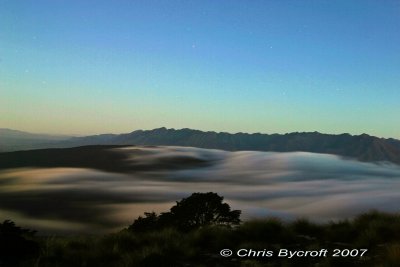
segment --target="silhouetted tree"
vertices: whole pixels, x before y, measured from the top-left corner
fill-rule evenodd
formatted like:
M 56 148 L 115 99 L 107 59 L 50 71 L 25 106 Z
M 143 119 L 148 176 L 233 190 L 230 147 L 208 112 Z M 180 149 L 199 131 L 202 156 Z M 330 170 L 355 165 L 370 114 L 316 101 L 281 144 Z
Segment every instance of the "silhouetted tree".
M 33 236 L 36 232 L 37 231 L 29 229 L 18 227 L 20 226 L 16 226 L 14 222 L 10 220 L 6 220 L 2 223 L 0 223 L 0 234 L 7 234 L 22 235 Z
M 152 230 L 153 230 L 158 227 L 159 216 L 154 212 L 146 212 L 144 213 L 145 217 L 140 216 L 135 220 L 133 224 L 128 227 L 129 231 L 130 230 L 141 232 Z
M 223 198 L 217 194 L 212 192 L 206 193 L 194 193 L 189 197 L 183 199 L 170 209 L 171 216 L 178 227 L 182 229 L 190 229 L 208 225 L 228 225 L 239 224 L 241 211 L 237 210 L 231 211 L 230 207 L 227 203 L 223 203 Z
M 161 213 L 158 217 L 154 212 L 150 213 L 145 213 L 145 217 L 138 217 L 128 229 L 136 231 L 143 231 L 166 227 L 174 227 L 183 230 L 189 230 L 209 225 L 222 225 L 229 226 L 239 224 L 241 211 L 239 210 L 231 210 L 230 206 L 226 203 L 223 203 L 223 198 L 217 194 L 212 192 L 206 193 L 194 193 L 190 196 L 179 201 L 170 210 L 170 212 Z
M 39 251 L 39 245 L 35 242 L 24 237 L 32 236 L 37 232 L 32 230 L 22 228 L 15 225 L 15 223 L 9 220 L 6 220 L 2 223 L 0 223 L 0 266 L 11 266 L 16 265 L 19 261 L 27 259 L 32 258 L 38 255 Z

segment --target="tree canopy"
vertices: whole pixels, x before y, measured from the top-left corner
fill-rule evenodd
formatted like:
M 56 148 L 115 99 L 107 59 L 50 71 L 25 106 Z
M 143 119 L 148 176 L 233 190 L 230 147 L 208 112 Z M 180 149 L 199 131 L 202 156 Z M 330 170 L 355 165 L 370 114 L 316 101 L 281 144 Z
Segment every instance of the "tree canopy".
M 206 193 L 194 193 L 190 196 L 179 201 L 172 207 L 169 212 L 165 212 L 158 215 L 153 212 L 149 213 L 145 213 L 145 217 L 139 216 L 129 228 L 130 230 L 139 231 L 153 230 L 157 228 L 170 227 L 174 227 L 183 230 L 190 230 L 209 225 L 220 225 L 229 226 L 239 224 L 241 211 L 239 210 L 231 210 L 230 206 L 226 203 L 223 203 L 223 197 L 218 195 L 217 193 L 210 192 Z
M 19 227 L 12 220 L 6 220 L 2 223 L 0 223 L 0 266 L 18 266 L 18 262 L 25 259 L 34 257 L 38 255 L 40 251 L 39 244 L 36 242 L 28 239 L 25 237 L 32 237 L 37 232 L 32 230 Z

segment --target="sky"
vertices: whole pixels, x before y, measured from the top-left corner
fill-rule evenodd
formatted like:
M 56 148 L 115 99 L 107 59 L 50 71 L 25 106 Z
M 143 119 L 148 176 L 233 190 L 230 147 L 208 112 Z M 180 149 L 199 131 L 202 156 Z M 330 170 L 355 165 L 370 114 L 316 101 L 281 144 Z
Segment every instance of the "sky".
M 0 127 L 40 133 L 84 135 L 103 133 L 122 133 L 139 129 L 168 128 L 190 128 L 213 131 L 279 133 L 311 131 L 358 134 L 365 133 L 382 137 L 400 138 L 400 1 L 339 0 L 335 1 L 260 1 L 230 0 L 172 1 L 38 0 L 0 0 Z

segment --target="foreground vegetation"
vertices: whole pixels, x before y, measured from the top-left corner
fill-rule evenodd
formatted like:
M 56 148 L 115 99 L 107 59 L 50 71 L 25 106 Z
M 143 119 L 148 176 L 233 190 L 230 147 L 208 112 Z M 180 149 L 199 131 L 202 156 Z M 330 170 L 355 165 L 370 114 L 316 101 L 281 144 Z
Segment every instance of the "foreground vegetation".
M 0 266 L 43 267 L 97 267 L 101 266 L 112 267 L 145 266 L 152 267 L 200 267 L 219 266 L 246 267 L 269 266 L 372 266 L 383 267 L 400 266 L 400 215 L 372 211 L 349 220 L 318 224 L 302 219 L 292 222 L 284 222 L 275 218 L 248 221 L 236 226 L 218 223 L 205 225 L 190 229 L 182 229 L 169 225 L 158 228 L 135 229 L 135 223 L 120 232 L 103 236 L 77 236 L 71 237 L 53 236 L 49 237 L 37 236 L 31 231 L 19 228 L 9 222 L 0 224 L 0 238 L 6 236 L 6 232 L 14 232 L 13 236 L 22 236 L 27 243 L 23 251 L 21 243 L 10 250 L 10 244 L 4 244 L 4 238 L 0 240 Z M 274 252 L 272 257 L 240 257 L 236 255 L 229 257 L 221 257 L 220 250 L 228 248 L 235 252 L 240 249 L 249 249 Z M 278 257 L 277 252 L 281 249 L 310 251 L 326 249 L 330 252 L 326 257 Z M 331 256 L 334 249 L 346 250 L 369 249 L 364 255 L 336 257 Z M 143 227 L 143 218 L 135 220 L 137 226 Z M 149 215 L 152 224 L 156 215 Z

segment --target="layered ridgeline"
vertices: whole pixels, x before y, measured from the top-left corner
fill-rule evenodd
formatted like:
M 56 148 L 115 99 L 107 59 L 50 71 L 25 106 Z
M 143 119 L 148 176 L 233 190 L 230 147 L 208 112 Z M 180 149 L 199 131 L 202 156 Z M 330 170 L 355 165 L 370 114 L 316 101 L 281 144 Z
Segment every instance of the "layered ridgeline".
M 63 140 L 41 140 L 41 143 L 30 144 L 25 147 L 22 144 L 15 148 L 9 148 L 0 147 L 0 151 L 13 151 L 22 149 L 83 146 L 84 145 L 154 145 L 177 146 L 186 146 L 234 151 L 248 150 L 259 151 L 289 152 L 298 151 L 333 154 L 348 157 L 355 158 L 362 161 L 369 161 L 373 162 L 384 161 L 400 164 L 400 140 L 379 138 L 365 134 L 359 135 L 342 134 L 338 135 L 324 134 L 316 132 L 298 132 L 285 134 L 235 133 L 237 134 L 198 131 L 200 130 L 184 129 L 177 130 L 173 129 L 159 128 L 152 130 L 139 130 L 124 134 L 107 134 L 79 137 L 68 138 Z M 3 137 L 0 131 L 0 144 Z
M 0 128 L 0 152 L 12 151 L 32 149 L 51 147 L 54 147 L 57 142 L 64 140 L 71 138 L 70 136 L 41 134 L 31 133 L 15 130 L 10 129 Z

